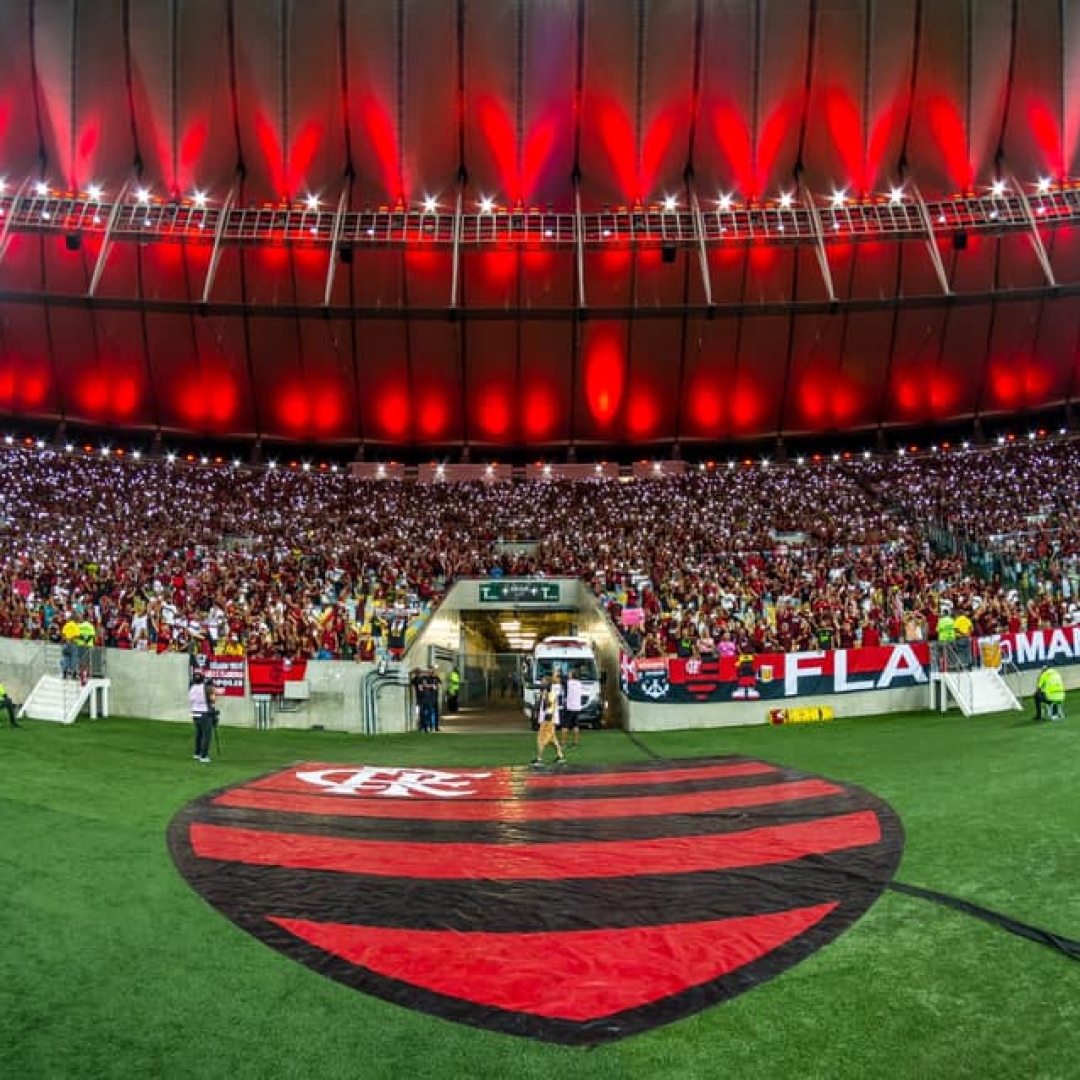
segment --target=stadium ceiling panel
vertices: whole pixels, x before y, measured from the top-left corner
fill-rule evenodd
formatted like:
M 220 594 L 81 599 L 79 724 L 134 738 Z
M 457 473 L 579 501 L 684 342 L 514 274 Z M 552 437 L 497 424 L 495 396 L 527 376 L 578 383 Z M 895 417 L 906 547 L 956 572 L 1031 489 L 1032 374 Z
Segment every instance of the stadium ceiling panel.
M 1068 407 L 1077 389 L 1080 312 L 1080 97 L 1080 10 L 1055 0 L 306 0 L 9 0 L 0 12 L 0 412 L 17 421 L 377 449 L 694 446 L 808 433 L 882 430 Z

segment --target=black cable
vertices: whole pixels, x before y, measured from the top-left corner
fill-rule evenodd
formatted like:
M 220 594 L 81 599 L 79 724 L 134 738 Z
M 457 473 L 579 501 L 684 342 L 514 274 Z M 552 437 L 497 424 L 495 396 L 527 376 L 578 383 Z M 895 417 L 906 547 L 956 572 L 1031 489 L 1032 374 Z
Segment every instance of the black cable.
M 1074 960 L 1080 960 L 1080 942 L 1031 925 L 965 900 L 932 890 L 895 881 L 889 883 L 887 887 L 895 891 L 943 905 L 990 923 L 1018 936 L 1055 949 Z

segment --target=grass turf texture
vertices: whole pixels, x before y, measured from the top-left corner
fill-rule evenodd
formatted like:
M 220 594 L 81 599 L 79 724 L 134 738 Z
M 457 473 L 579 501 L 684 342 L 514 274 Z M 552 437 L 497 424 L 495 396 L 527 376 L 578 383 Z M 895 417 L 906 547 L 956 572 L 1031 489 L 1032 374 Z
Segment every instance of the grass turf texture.
M 896 1077 L 1060 1078 L 1079 1076 L 1080 962 L 946 907 L 889 891 L 843 936 L 767 984 L 683 1021 L 592 1050 L 562 1047 L 457 1025 L 362 995 L 289 960 L 231 925 L 192 891 L 173 866 L 164 837 L 174 812 L 200 794 L 299 760 L 457 766 L 525 764 L 534 752 L 534 735 L 408 735 L 371 738 L 317 732 L 222 730 L 223 755 L 208 767 L 192 761 L 189 725 L 110 718 L 67 727 L 27 722 L 23 731 L 0 730 L 0 898 L 0 1076 L 13 1078 L 382 1078 L 679 1078 Z M 955 895 L 1073 939 L 1080 938 L 1080 801 L 1075 797 L 1080 721 L 1036 725 L 1017 713 L 970 719 L 926 713 L 808 725 L 657 734 L 585 733 L 571 761 L 612 762 L 733 753 L 753 755 L 868 788 L 891 804 L 903 820 L 907 845 L 896 880 Z

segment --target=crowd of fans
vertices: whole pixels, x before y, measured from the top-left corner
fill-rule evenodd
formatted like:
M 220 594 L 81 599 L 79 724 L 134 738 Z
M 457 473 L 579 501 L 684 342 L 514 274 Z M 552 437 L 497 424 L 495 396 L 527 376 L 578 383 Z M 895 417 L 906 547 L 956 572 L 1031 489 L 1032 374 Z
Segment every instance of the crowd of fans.
M 179 650 L 231 655 L 367 659 L 400 652 L 455 579 L 496 574 L 581 577 L 595 590 L 634 654 L 688 656 L 867 645 L 933 639 L 941 611 L 967 615 L 978 635 L 1080 622 L 1080 444 L 1064 439 L 927 455 L 691 469 L 683 476 L 626 482 L 523 481 L 493 484 L 360 481 L 341 472 L 202 466 L 156 459 L 138 462 L 19 446 L 0 453 L 0 636 L 58 641 L 69 618 L 92 621 L 99 645 L 156 651 Z

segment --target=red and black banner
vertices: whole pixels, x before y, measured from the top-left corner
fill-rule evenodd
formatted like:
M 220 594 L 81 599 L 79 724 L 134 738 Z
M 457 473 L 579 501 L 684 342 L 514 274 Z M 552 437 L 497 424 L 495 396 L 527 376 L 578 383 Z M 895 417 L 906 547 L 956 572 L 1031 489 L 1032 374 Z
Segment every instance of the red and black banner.
M 306 677 L 307 661 L 275 658 L 261 658 L 253 657 L 247 659 L 248 679 L 251 694 L 269 694 L 273 696 L 281 696 L 284 692 L 286 680 L 302 680 Z
M 620 657 L 621 688 L 631 701 L 673 704 L 768 700 L 890 690 L 929 683 L 930 646 L 923 642 L 846 649 L 754 654 L 742 665 L 737 657 L 687 658 L 668 657 L 634 658 L 623 652 Z M 1080 663 L 1080 625 L 1065 628 L 1033 630 L 954 642 L 955 647 L 970 648 L 972 665 L 988 661 L 992 655 L 994 667 L 1004 664 L 1019 670 L 1034 670 L 1046 663 L 1063 666 Z
M 722 1002 L 784 971 L 849 928 L 891 882 L 904 840 L 900 821 L 886 804 L 864 790 L 762 761 L 728 757 L 572 769 L 552 775 L 522 769 L 460 770 L 304 764 L 199 799 L 181 811 L 169 826 L 169 847 L 182 874 L 212 905 L 259 940 L 343 983 L 405 1006 L 492 1030 L 572 1044 L 593 1044 L 641 1032 Z

